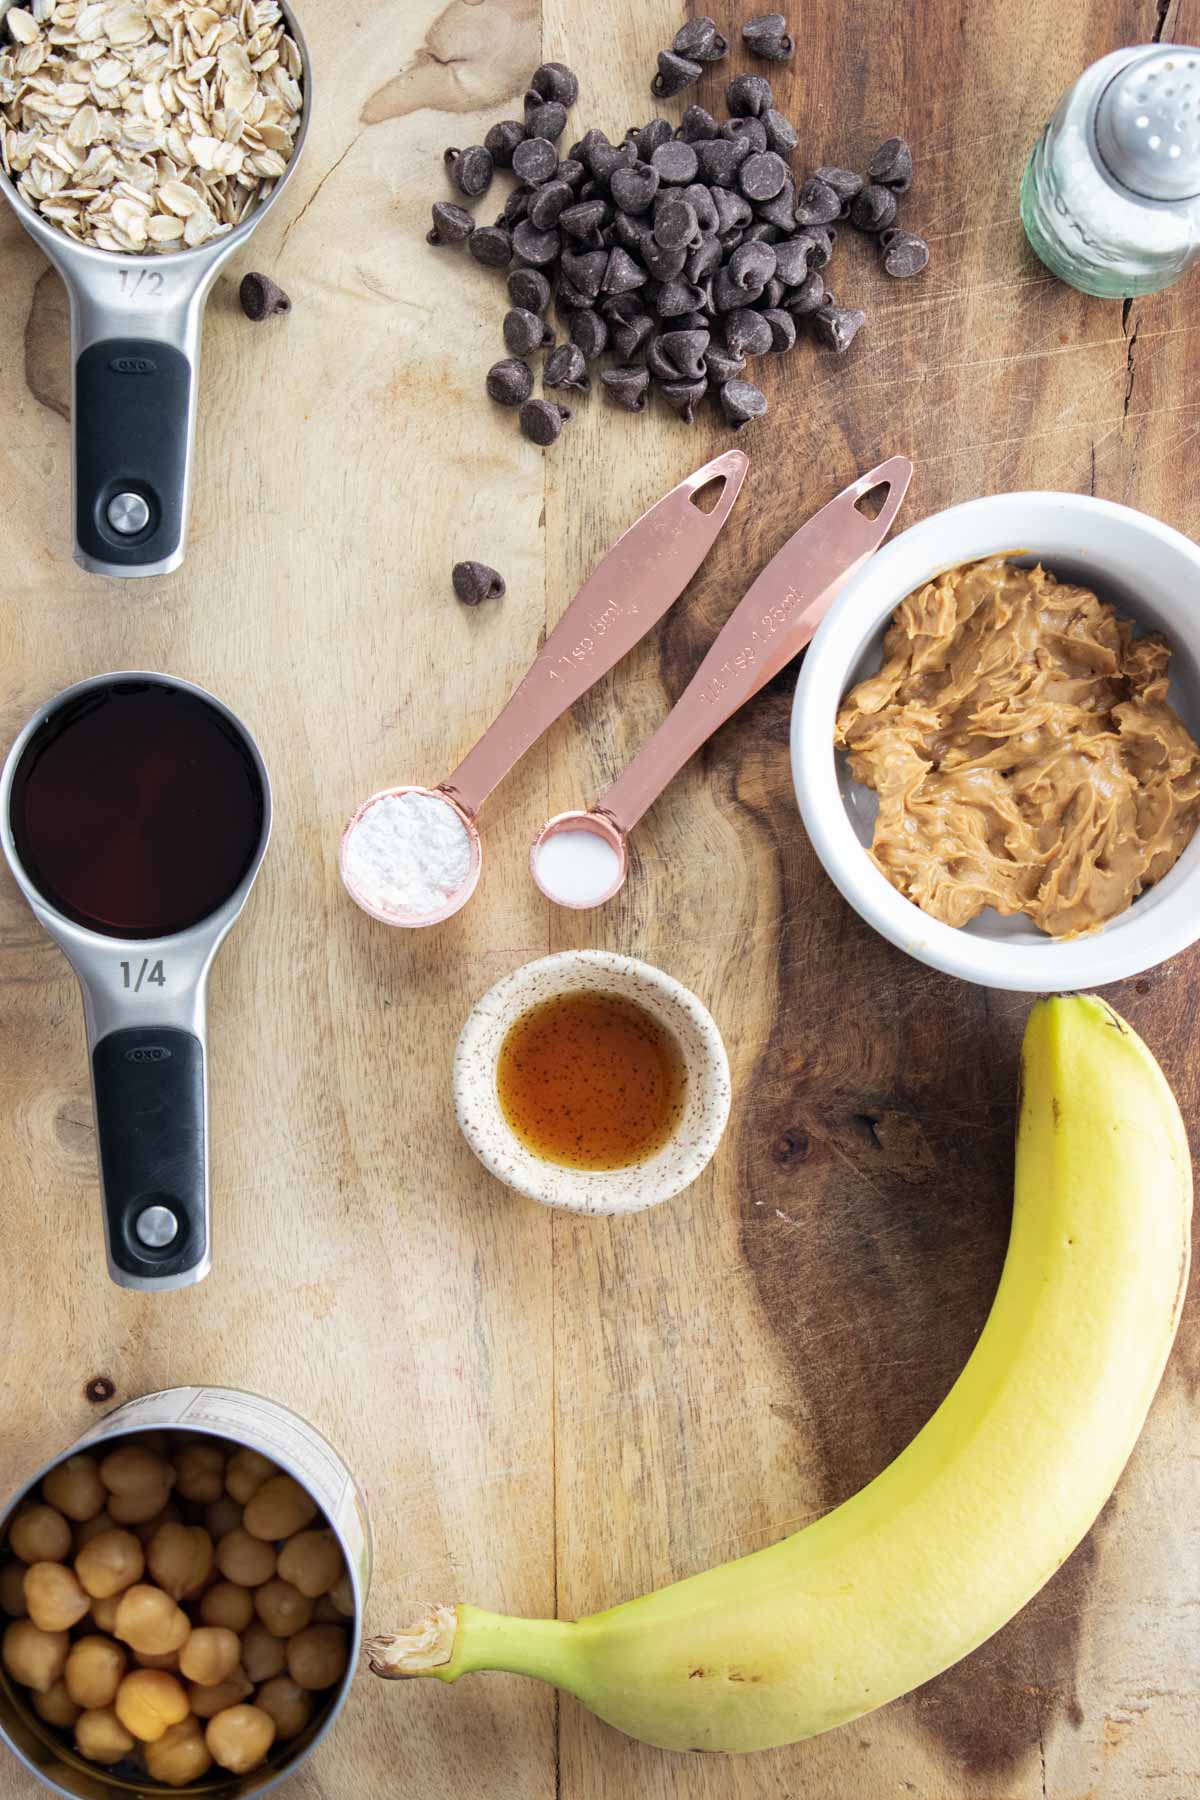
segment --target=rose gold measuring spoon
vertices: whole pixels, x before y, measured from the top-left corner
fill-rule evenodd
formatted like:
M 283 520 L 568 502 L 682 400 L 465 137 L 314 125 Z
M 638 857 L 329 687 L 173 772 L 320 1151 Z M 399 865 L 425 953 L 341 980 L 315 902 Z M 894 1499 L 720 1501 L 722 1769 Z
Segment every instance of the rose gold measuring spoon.
M 672 779 L 714 732 L 806 646 L 842 585 L 881 545 L 904 499 L 914 468 L 908 458 L 897 455 L 861 476 L 800 527 L 760 573 L 724 625 L 690 683 L 663 723 L 589 811 L 567 811 L 548 820 L 531 848 L 531 872 L 542 894 L 558 904 L 581 910 L 604 904 L 620 890 L 628 873 L 627 836 Z M 860 509 L 864 496 L 886 487 L 884 500 L 873 518 Z
M 500 714 L 450 775 L 434 789 L 407 783 L 376 792 L 357 809 L 344 829 L 339 852 L 339 873 L 352 899 L 371 916 L 392 926 L 423 927 L 448 919 L 466 903 L 477 885 L 483 853 L 475 817 L 489 794 L 547 728 L 645 636 L 681 594 L 721 531 L 741 490 L 749 461 L 743 450 L 728 450 L 693 472 L 648 510 L 618 539 L 575 596 Z M 457 844 L 465 827 L 468 865 L 457 885 L 423 910 L 405 911 L 379 904 L 355 878 L 354 836 L 382 801 L 417 794 L 446 807 L 444 818 L 426 809 L 426 823 Z M 697 494 L 718 479 L 723 485 L 714 505 L 706 509 L 695 503 Z

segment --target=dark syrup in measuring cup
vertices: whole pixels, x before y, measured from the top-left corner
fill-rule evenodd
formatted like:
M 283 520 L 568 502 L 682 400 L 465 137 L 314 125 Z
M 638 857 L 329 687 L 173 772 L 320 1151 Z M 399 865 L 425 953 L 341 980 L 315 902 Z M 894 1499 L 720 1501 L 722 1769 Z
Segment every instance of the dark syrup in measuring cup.
M 189 691 L 162 682 L 129 680 L 91 689 L 54 711 L 29 740 L 11 785 L 10 817 L 15 848 L 31 881 L 50 904 L 75 923 L 102 934 L 132 939 L 165 937 L 196 925 L 228 900 L 253 864 L 264 825 L 264 794 L 256 766 L 241 735 L 217 708 Z

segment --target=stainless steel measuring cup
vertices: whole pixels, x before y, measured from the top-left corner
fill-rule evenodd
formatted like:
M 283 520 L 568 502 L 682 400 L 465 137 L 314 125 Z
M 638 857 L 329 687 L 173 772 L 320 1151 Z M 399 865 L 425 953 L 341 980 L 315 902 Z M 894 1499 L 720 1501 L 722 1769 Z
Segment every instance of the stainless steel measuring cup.
M 36 917 L 66 955 L 82 988 L 99 1158 L 108 1268 L 114 1283 L 141 1290 L 174 1289 L 199 1282 L 211 1266 L 205 985 L 214 956 L 246 901 L 267 848 L 271 822 L 271 788 L 259 750 L 240 719 L 205 690 L 177 678 L 137 671 L 97 676 L 64 690 L 34 715 L 18 735 L 0 772 L 0 841 L 12 873 Z M 233 803 L 234 783 L 244 784 L 238 802 L 244 821 L 239 842 L 213 861 L 207 888 L 190 907 L 172 894 L 181 877 L 170 866 L 170 845 L 152 821 L 170 801 L 175 773 L 198 750 L 166 737 L 162 766 L 156 766 L 152 746 L 111 762 L 112 770 L 136 768 L 149 786 L 148 804 L 134 808 L 134 795 L 113 791 L 102 819 L 72 821 L 68 810 L 37 806 L 52 824 L 31 826 L 33 782 L 53 795 L 67 791 L 62 775 L 38 776 L 52 747 L 109 702 L 120 705 L 138 694 L 152 702 L 190 696 L 212 749 L 208 816 Z M 79 894 L 107 880 L 144 891 L 118 918 Z M 65 859 L 81 856 L 75 831 L 87 831 L 85 874 L 72 882 L 58 873 Z M 123 839 L 116 821 L 137 810 L 137 841 Z M 197 832 L 200 815 L 184 810 L 183 828 Z M 193 772 L 187 792 L 195 805 L 202 776 Z M 147 872 L 130 879 L 130 862 Z M 106 778 L 97 752 L 98 781 Z
M 275 204 L 299 162 L 311 118 L 312 84 L 307 48 L 290 5 L 280 0 L 283 17 L 304 61 L 301 122 L 287 166 L 269 194 L 228 234 L 193 249 L 150 255 L 127 255 L 82 244 L 36 212 L 1 168 L 0 187 L 20 222 L 61 276 L 69 297 L 72 382 L 72 508 L 75 562 L 88 571 L 111 576 L 148 576 L 169 573 L 183 561 L 191 488 L 203 306 L 218 272 Z M 0 29 L 8 7 L 0 0 Z

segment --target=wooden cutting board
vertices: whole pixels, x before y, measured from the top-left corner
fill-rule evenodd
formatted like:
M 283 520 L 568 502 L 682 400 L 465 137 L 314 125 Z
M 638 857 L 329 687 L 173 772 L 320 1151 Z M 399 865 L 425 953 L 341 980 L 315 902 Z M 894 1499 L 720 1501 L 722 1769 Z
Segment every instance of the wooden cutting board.
M 311 144 L 288 199 L 216 287 L 207 312 L 194 520 L 187 565 L 167 580 L 115 584 L 80 575 L 68 560 L 65 305 L 57 280 L 6 212 L 0 218 L 5 576 L 0 612 L 2 741 L 55 689 L 106 667 L 163 668 L 211 686 L 257 732 L 276 785 L 276 835 L 258 887 L 215 969 L 211 1004 L 216 1269 L 200 1289 L 148 1299 L 110 1287 L 104 1273 L 80 1008 L 71 976 L 4 876 L 0 881 L 0 1160 L 2 1192 L 0 1459 L 7 1488 L 95 1418 L 97 1377 L 121 1399 L 161 1385 L 210 1381 L 258 1389 L 304 1412 L 339 1443 L 369 1494 L 378 1548 L 369 1624 L 384 1630 L 429 1597 L 571 1617 L 767 1543 L 848 1495 L 899 1450 L 942 1398 L 980 1330 L 1000 1267 L 1009 1215 L 1016 1051 L 1027 1002 L 935 976 L 872 935 L 826 883 L 799 825 L 787 771 L 790 671 L 716 738 L 645 822 L 627 890 L 601 915 L 552 913 L 528 882 L 527 840 L 546 814 L 590 797 L 660 720 L 754 569 L 853 473 L 898 450 L 918 465 L 906 520 L 991 490 L 1090 490 L 1200 532 L 1196 281 L 1122 308 L 1059 287 L 1026 250 L 1016 215 L 1020 168 L 1058 94 L 1086 63 L 1125 42 L 1200 36 L 1200 0 L 931 0 L 921 7 L 806 0 L 778 100 L 802 132 L 798 163 L 863 163 L 881 137 L 904 131 L 918 160 L 905 220 L 930 238 L 933 260 L 919 281 L 889 284 L 860 240 L 838 248 L 836 291 L 867 308 L 871 322 L 844 361 L 806 345 L 760 369 L 772 412 L 742 439 L 754 458 L 747 492 L 714 555 L 664 626 L 532 753 L 487 809 L 484 880 L 466 912 L 429 934 L 389 933 L 348 904 L 335 877 L 337 832 L 356 800 L 391 779 L 441 777 L 492 716 L 592 563 L 643 507 L 727 440 L 715 425 L 618 414 L 595 394 L 545 455 L 482 397 L 483 372 L 500 351 L 501 283 L 463 256 L 421 242 L 445 144 L 478 142 L 547 54 L 582 72 L 578 127 L 646 118 L 654 56 L 681 20 L 664 1 L 364 0 L 305 8 L 319 86 Z M 471 1793 L 498 1800 L 1180 1800 L 1200 1792 L 1200 1534 L 1195 1444 L 1200 1332 L 1193 1303 L 1148 1429 L 1092 1536 L 1023 1615 L 959 1668 L 862 1723 L 792 1750 L 740 1760 L 670 1757 L 624 1740 L 545 1688 L 502 1676 L 397 1689 L 360 1679 L 337 1733 L 288 1792 L 333 1800 Z M 449 1096 L 451 1048 L 473 999 L 524 959 L 591 944 L 658 962 L 704 997 L 725 1033 L 736 1077 L 733 1120 L 714 1169 L 673 1206 L 613 1223 L 551 1216 L 492 1183 L 458 1137 Z M 1162 1060 L 1194 1128 L 1200 1107 L 1193 954 L 1111 994 Z M 293 295 L 292 315 L 255 328 L 236 309 L 236 282 L 249 265 L 271 272 Z M 508 598 L 468 611 L 450 593 L 451 562 L 477 556 L 505 572 Z M 38 1791 L 3 1759 L 1 1800 Z M 688 98 L 718 102 L 720 69 Z

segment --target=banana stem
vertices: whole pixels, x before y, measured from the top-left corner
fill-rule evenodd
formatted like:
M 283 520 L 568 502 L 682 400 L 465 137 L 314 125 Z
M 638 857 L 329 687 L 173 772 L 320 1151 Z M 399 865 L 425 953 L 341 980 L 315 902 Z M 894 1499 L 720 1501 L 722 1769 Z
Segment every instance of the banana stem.
M 578 1626 L 558 1620 L 520 1618 L 498 1615 L 465 1604 L 454 1608 L 434 1607 L 408 1628 L 397 1633 L 369 1639 L 364 1647 L 373 1673 L 392 1680 L 433 1675 L 449 1683 L 468 1673 L 491 1669 L 525 1675 L 573 1690 Z

